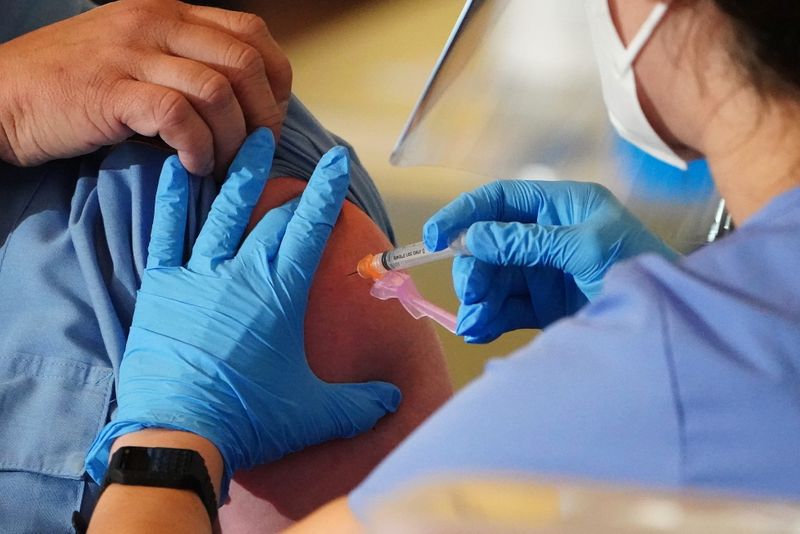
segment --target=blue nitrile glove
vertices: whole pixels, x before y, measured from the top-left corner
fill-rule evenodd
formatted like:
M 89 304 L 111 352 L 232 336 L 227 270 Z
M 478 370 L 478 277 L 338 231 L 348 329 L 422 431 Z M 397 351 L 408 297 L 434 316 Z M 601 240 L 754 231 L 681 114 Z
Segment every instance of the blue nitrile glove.
M 481 343 L 490 341 L 509 331 L 521 328 L 542 328 L 559 319 L 572 314 L 600 293 L 605 273 L 618 261 L 648 252 L 656 253 L 673 260 L 678 254 L 652 233 L 605 188 L 600 185 L 582 182 L 551 182 L 511 180 L 495 182 L 461 195 L 429 219 L 423 230 L 425 245 L 432 250 L 442 250 L 454 236 L 467 228 L 466 244 L 473 257 L 456 257 L 453 267 L 454 286 L 461 303 L 458 316 L 457 332 L 469 342 Z
M 225 467 L 221 498 L 225 497 L 231 476 L 238 468 L 248 468 L 333 438 L 350 437 L 372 428 L 385 413 L 395 411 L 401 399 L 399 389 L 387 383 L 329 384 L 316 377 L 306 363 L 303 328 L 309 289 L 324 247 L 341 208 L 350 181 L 347 149 L 335 147 L 322 158 L 301 198 L 269 211 L 240 246 L 241 237 L 265 183 L 275 148 L 271 132 L 261 128 L 248 138 L 232 165 L 185 267 L 182 259 L 188 197 L 188 175 L 175 156 L 166 160 L 158 187 L 149 255 L 121 368 L 117 393 L 118 407 L 114 419 L 100 432 L 86 458 L 87 471 L 98 482 L 105 474 L 110 446 L 118 436 L 149 427 L 185 430 L 207 438 L 220 450 Z

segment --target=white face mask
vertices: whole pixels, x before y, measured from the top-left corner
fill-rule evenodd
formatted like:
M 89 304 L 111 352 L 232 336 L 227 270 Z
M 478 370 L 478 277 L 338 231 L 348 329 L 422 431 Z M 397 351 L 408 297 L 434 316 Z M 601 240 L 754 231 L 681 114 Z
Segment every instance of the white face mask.
M 612 124 L 620 136 L 654 157 L 682 170 L 687 170 L 687 162 L 675 153 L 657 133 L 647 119 L 638 97 L 633 65 L 639 54 L 650 39 L 669 9 L 669 2 L 659 2 L 638 33 L 626 49 L 614 23 L 607 0 L 587 0 L 586 4 L 595 52 L 599 66 L 604 98 Z

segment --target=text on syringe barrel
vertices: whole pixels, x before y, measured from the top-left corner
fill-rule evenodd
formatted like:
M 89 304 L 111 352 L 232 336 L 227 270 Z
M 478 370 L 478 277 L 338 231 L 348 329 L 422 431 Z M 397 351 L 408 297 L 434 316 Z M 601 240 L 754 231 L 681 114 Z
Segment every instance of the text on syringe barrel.
M 382 254 L 381 261 L 384 267 L 388 270 L 406 269 L 425 264 L 441 259 L 444 259 L 455 256 L 457 252 L 449 248 L 438 252 L 429 252 L 425 247 L 424 242 L 420 242 L 388 251 Z

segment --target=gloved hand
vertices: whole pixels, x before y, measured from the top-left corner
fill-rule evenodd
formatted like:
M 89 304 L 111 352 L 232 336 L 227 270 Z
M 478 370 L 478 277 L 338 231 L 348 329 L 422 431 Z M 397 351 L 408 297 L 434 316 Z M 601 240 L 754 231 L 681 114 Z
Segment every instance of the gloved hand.
M 656 253 L 673 260 L 678 254 L 652 233 L 615 198 L 612 193 L 600 185 L 581 182 L 546 182 L 513 180 L 495 182 L 461 195 L 430 218 L 423 229 L 425 245 L 432 250 L 441 250 L 460 232 L 467 229 L 466 244 L 473 257 L 456 257 L 453 267 L 454 286 L 461 303 L 458 316 L 457 333 L 473 343 L 490 342 L 506 332 L 521 328 L 543 328 L 555 321 L 576 312 L 580 307 L 600 293 L 605 274 L 616 262 L 644 253 Z
M 116 415 L 97 437 L 87 456 L 87 471 L 98 482 L 105 474 L 110 446 L 118 436 L 150 427 L 184 430 L 203 436 L 218 447 L 225 464 L 221 498 L 225 497 L 232 473 L 333 438 L 350 437 L 372 428 L 385 413 L 395 411 L 401 399 L 399 389 L 387 383 L 327 384 L 316 377 L 306 363 L 303 324 L 312 278 L 347 191 L 349 176 L 347 149 L 336 147 L 322 158 L 301 198 L 268 212 L 239 247 L 251 211 L 264 186 L 275 147 L 270 130 L 260 129 L 250 136 L 235 159 L 185 267 L 182 260 L 188 197 L 188 175 L 175 156 L 166 161 L 159 184 L 149 254 L 120 371 Z

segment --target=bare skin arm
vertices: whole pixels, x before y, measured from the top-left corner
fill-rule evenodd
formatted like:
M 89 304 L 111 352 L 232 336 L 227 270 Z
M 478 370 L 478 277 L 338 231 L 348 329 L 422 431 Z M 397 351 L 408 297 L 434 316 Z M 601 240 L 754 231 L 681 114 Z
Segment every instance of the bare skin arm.
M 284 516 L 294 520 L 300 519 L 335 498 L 348 493 L 403 439 L 451 395 L 452 391 L 439 342 L 433 327 L 427 320 L 419 321 L 410 317 L 397 301 L 379 301 L 369 295 L 370 282 L 348 274 L 353 272 L 357 261 L 366 254 L 389 248 L 391 244 L 367 215 L 350 202 L 346 202 L 326 249 L 312 286 L 305 328 L 306 350 L 311 368 L 321 379 L 332 382 L 358 382 L 370 380 L 384 380 L 396 384 L 404 395 L 399 411 L 382 419 L 372 431 L 352 439 L 329 442 L 286 457 L 280 461 L 236 474 L 231 492 L 232 502 L 221 509 L 221 522 L 226 533 L 242 532 L 251 524 L 275 524 L 275 512 L 270 503 Z M 251 220 L 256 222 L 270 209 L 300 194 L 306 183 L 289 177 L 270 180 Z

